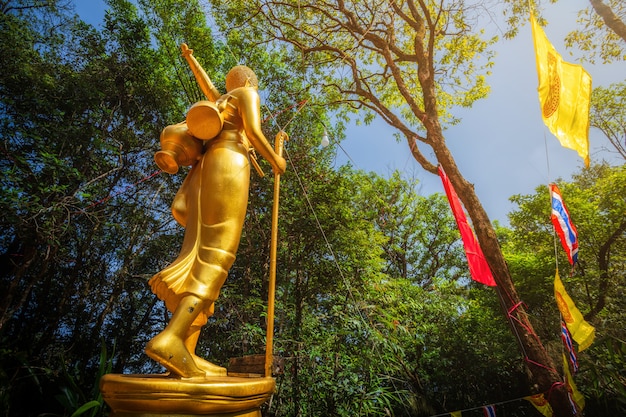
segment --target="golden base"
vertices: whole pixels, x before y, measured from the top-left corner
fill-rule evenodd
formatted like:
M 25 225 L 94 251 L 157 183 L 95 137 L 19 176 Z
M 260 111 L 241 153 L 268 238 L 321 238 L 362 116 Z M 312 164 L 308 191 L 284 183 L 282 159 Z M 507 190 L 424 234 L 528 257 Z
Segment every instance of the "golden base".
M 139 412 L 141 413 L 129 412 L 112 412 L 108 417 L 198 417 L 198 414 L 177 414 L 167 413 L 165 414 L 161 413 L 157 414 L 153 413 L 147 413 Z M 246 412 L 225 413 L 213 414 L 215 413 L 200 415 L 203 417 L 262 417 L 262 414 L 258 408 Z
M 271 378 L 211 377 L 204 379 L 184 379 L 171 377 L 167 374 L 161 375 L 135 375 L 107 374 L 100 380 L 100 390 L 105 401 L 111 408 L 113 417 L 176 417 L 204 416 L 235 417 L 261 417 L 260 406 L 266 402 L 275 390 L 275 380 Z

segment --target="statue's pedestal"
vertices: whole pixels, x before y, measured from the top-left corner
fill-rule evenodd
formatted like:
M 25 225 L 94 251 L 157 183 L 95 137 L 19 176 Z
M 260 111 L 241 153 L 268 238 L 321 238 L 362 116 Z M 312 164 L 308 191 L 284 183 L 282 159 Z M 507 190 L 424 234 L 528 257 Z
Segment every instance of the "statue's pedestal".
M 275 390 L 275 379 L 268 377 L 248 378 L 227 376 L 202 379 L 183 379 L 171 377 L 167 375 L 139 375 L 107 374 L 100 380 L 100 390 L 103 398 L 112 410 L 111 417 L 188 417 L 195 416 L 232 417 L 261 417 L 260 408 L 269 398 Z

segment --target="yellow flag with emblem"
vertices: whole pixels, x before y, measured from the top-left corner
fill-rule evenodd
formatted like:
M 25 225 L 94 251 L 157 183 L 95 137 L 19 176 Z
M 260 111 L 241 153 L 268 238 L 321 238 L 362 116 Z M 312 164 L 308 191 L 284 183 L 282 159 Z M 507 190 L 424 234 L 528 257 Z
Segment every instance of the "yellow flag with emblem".
M 582 66 L 569 63 L 563 60 L 549 41 L 543 30 L 537 23 L 533 15 L 531 13 L 531 23 L 535 49 L 536 61 L 539 83 L 538 89 L 542 118 L 547 127 L 557 138 L 563 147 L 576 150 L 587 166 L 589 166 L 589 119 L 592 79 Z
M 566 291 L 557 270 L 555 274 L 554 291 L 557 304 L 559 310 L 573 339 L 577 342 L 579 351 L 582 351 L 591 345 L 595 337 L 595 328 L 583 319 L 582 314 L 575 305 L 573 301 Z
M 528 401 L 543 415 L 546 417 L 553 417 L 553 412 L 551 406 L 545 398 L 543 394 L 542 393 L 534 395 L 525 397 L 523 398 Z

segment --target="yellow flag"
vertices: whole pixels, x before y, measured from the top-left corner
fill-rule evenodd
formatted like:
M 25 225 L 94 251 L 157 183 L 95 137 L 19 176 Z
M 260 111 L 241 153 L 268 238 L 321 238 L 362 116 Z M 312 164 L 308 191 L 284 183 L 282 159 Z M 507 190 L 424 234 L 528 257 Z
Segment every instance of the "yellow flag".
M 524 397 L 524 399 L 528 400 L 538 411 L 546 417 L 552 417 L 553 413 L 552 409 L 550 405 L 542 393 L 535 395 Z
M 569 368 L 569 364 L 565 354 L 563 354 L 563 362 L 565 382 L 566 386 L 571 398 L 575 404 L 578 412 L 580 412 L 584 409 L 585 403 L 585 399 L 583 394 L 578 391 L 571 374 Z
M 564 61 L 549 41 L 543 30 L 537 23 L 533 15 L 531 13 L 531 23 L 535 49 L 536 61 L 539 83 L 538 90 L 542 116 L 544 122 L 549 129 L 557 138 L 563 147 L 569 148 L 577 151 L 584 160 L 587 167 L 589 166 L 589 142 L 588 138 L 589 126 L 589 115 L 592 79 L 582 66 L 569 63 Z
M 573 339 L 577 342 L 579 351 L 582 351 L 591 345 L 595 336 L 595 328 L 585 321 L 580 311 L 578 310 L 573 301 L 566 292 L 557 270 L 555 275 L 554 288 L 555 296 L 558 308 Z
M 450 412 L 451 417 L 461 417 L 461 411 Z

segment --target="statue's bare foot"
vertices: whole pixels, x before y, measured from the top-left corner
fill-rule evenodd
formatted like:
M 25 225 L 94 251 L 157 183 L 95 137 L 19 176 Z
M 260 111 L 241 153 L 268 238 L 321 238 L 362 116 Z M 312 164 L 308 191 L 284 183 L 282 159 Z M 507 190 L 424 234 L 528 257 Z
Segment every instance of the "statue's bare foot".
M 197 367 L 204 371 L 208 377 L 215 376 L 227 376 L 227 369 L 223 367 L 214 364 L 198 356 L 193 355 L 193 359 Z
M 164 331 L 159 334 L 150 340 L 146 346 L 145 351 L 148 356 L 158 362 L 170 371 L 184 378 L 206 378 L 206 372 L 198 367 L 194 361 L 193 357 L 189 352 L 181 339 Z

